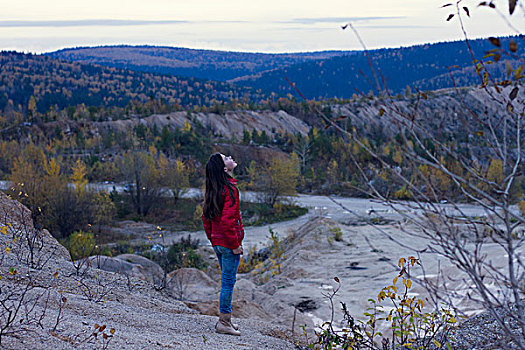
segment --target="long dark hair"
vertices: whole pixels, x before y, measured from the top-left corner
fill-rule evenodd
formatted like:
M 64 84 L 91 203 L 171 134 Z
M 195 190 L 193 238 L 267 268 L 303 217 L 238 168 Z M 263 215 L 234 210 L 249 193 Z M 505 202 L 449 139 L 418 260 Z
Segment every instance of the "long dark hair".
M 205 194 L 203 210 L 204 217 L 209 220 L 221 215 L 222 210 L 224 206 L 224 201 L 222 196 L 222 192 L 225 186 L 226 186 L 232 199 L 233 204 L 235 204 L 234 186 L 229 181 L 230 176 L 224 171 L 225 165 L 220 153 L 216 153 L 211 155 L 206 165 L 206 173 Z

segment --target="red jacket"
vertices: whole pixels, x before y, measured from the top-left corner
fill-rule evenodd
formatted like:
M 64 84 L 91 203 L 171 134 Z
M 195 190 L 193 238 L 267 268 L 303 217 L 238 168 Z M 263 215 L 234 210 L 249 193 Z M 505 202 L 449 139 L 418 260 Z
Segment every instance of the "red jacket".
M 222 193 L 224 206 L 221 215 L 210 220 L 206 219 L 203 214 L 202 218 L 204 229 L 208 239 L 210 240 L 213 246 L 219 245 L 233 250 L 239 247 L 242 243 L 244 236 L 244 231 L 240 211 L 240 201 L 238 188 L 234 187 L 235 203 L 232 207 L 232 199 L 229 191 L 225 185 Z M 236 184 L 236 180 L 230 177 L 231 184 L 235 186 Z

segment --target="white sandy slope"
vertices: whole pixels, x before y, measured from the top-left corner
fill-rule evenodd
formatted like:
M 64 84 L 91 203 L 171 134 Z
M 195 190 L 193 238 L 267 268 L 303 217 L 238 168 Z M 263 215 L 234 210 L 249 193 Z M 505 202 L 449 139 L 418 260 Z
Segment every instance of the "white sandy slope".
M 31 309 L 21 309 L 14 323 L 14 336 L 2 337 L 1 349 L 95 349 L 104 347 L 104 341 L 100 333 L 96 339 L 91 335 L 95 330 L 95 325 L 106 326 L 105 333 L 109 335 L 112 327 L 115 331 L 109 342 L 108 349 L 295 349 L 295 345 L 284 339 L 285 331 L 281 328 L 265 322 L 246 319 L 235 320 L 241 325 L 242 337 L 235 337 L 214 333 L 216 317 L 204 316 L 164 293 L 155 291 L 149 282 L 131 277 L 129 281 L 125 276 L 92 268 L 88 269 L 82 277 L 77 276 L 67 253 L 59 243 L 46 231 L 41 232 L 45 246 L 40 257 L 51 257 L 42 269 L 29 269 L 19 259 L 25 248 L 25 244 L 14 244 L 12 235 L 21 222 L 25 222 L 28 229 L 33 229 L 29 210 L 0 192 L 0 211 L 3 219 L 0 227 L 9 222 L 14 226 L 6 235 L 0 234 L 1 255 L 0 276 L 0 299 L 7 293 L 20 290 L 30 282 L 32 287 L 27 292 L 24 305 Z M 62 297 L 66 298 L 58 325 L 54 331 Z M 30 319 L 40 318 L 40 325 L 36 322 L 27 323 L 28 315 Z M 9 268 L 17 268 L 17 274 L 13 277 L 9 273 Z M 9 244 L 11 250 L 8 254 L 5 249 Z M 0 319 L 2 327 L 6 324 Z

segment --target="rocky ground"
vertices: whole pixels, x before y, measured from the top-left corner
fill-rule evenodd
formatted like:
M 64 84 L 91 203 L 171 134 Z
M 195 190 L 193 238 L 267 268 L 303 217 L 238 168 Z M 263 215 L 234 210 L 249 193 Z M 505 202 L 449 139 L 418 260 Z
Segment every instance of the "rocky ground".
M 260 132 L 264 131 L 270 136 L 280 132 L 286 132 L 296 136 L 297 133 L 305 135 L 308 131 L 308 125 L 299 119 L 283 111 L 276 112 L 266 111 L 257 112 L 253 111 L 228 111 L 225 115 L 221 115 L 213 113 L 198 113 L 174 112 L 170 114 L 162 115 L 157 114 L 137 120 L 122 120 L 102 122 L 96 122 L 92 125 L 98 129 L 108 129 L 123 131 L 133 128 L 137 123 L 141 123 L 151 127 L 155 124 L 160 130 L 165 126 L 171 129 L 176 128 L 182 129 L 186 123 L 193 125 L 197 123 L 213 130 L 216 136 L 221 137 L 230 138 L 235 135 L 238 140 L 242 139 L 244 130 L 251 130 L 255 129 Z
M 287 328 L 291 328 L 295 306 L 300 305 L 301 317 L 306 316 L 305 325 L 320 324 L 330 319 L 331 313 L 328 299 L 323 295 L 337 287 L 333 279 L 336 275 L 342 283 L 335 299 L 336 307 L 341 301 L 347 305 L 351 314 L 358 319 L 364 319 L 363 313 L 370 305 L 368 299 L 375 298 L 381 289 L 390 284 L 399 271 L 398 260 L 413 255 L 426 247 L 428 241 L 406 233 L 407 228 L 398 214 L 390 208 L 369 199 L 335 198 L 335 202 L 326 197 L 301 195 L 295 199 L 297 203 L 311 208 L 308 214 L 294 220 L 262 226 L 245 227 L 245 252 L 256 245 L 259 250 L 269 244 L 270 227 L 285 243 L 283 257 L 280 262 L 282 273 L 269 276 L 272 272 L 261 273 L 239 274 L 237 286 L 240 296 L 261 305 L 266 305 L 266 312 L 273 315 L 277 312 L 281 315 L 279 322 Z M 427 291 L 420 283 L 426 280 L 432 282 L 438 280 L 438 270 L 450 279 L 450 286 L 456 294 L 454 302 L 465 315 L 477 315 L 485 310 L 477 304 L 471 301 L 467 296 L 472 286 L 457 269 L 442 256 L 427 251 L 420 254 L 424 269 L 417 267 L 413 269 L 414 285 L 410 292 L 425 300 L 431 301 Z M 497 257 L 506 254 L 498 244 L 486 243 L 483 248 L 488 257 Z M 461 205 L 461 212 L 470 215 L 483 215 L 483 211 L 473 205 Z M 495 268 L 505 269 L 505 259 L 494 259 Z M 213 252 L 208 248 L 209 263 L 213 263 L 215 259 Z M 265 293 L 254 297 L 245 291 L 249 290 Z M 205 237 L 203 232 L 195 232 L 193 237 Z M 341 321 L 343 314 L 336 312 L 336 320 Z M 271 295 L 272 304 L 262 296 Z M 210 276 L 215 279 L 218 273 L 211 271 Z M 340 230 L 339 241 L 335 236 L 336 230 Z M 273 307 L 273 303 L 281 303 L 277 309 Z M 301 332 L 301 328 L 296 328 L 295 332 Z M 302 323 L 295 322 L 296 327 Z M 403 231 L 400 224 L 404 225 Z
M 123 256 L 120 273 L 105 271 L 98 268 L 97 264 L 118 269 L 118 262 L 105 263 L 100 259 L 93 259 L 90 264 L 80 264 L 70 261 L 68 252 L 46 231 L 36 231 L 31 223 L 31 214 L 27 209 L 0 193 L 0 210 L 2 214 L 0 241 L 1 248 L 0 281 L 0 301 L 5 308 L 0 309 L 1 349 L 181 349 L 198 348 L 221 349 L 291 349 L 295 348 L 284 328 L 257 318 L 236 319 L 242 330 L 242 337 L 223 336 L 214 332 L 216 317 L 203 315 L 192 309 L 172 295 L 172 287 L 156 292 L 151 282 L 141 276 L 147 276 L 152 268 L 134 263 L 133 257 Z M 216 282 L 207 279 L 212 290 L 216 291 Z M 188 281 L 198 278 L 190 274 L 186 276 Z M 28 242 L 34 242 L 31 256 Z
M 331 318 L 332 311 L 328 297 L 338 286 L 333 277 L 338 277 L 340 288 L 334 299 L 334 327 L 344 326 L 338 303 L 344 302 L 355 319 L 365 319 L 363 313 L 382 288 L 390 284 L 398 271 L 397 260 L 425 247 L 427 243 L 401 231 L 399 218 L 387 208 L 366 200 L 347 200 L 344 208 L 324 197 L 306 197 L 312 205 L 309 214 L 291 221 L 270 225 L 279 238 L 278 247 L 268 245 L 269 226 L 246 228 L 245 252 L 257 244 L 262 263 L 252 272 L 239 274 L 235 290 L 233 316 L 241 326 L 243 336 L 234 338 L 214 333 L 219 285 L 218 267 L 211 247 L 204 245 L 199 250 L 210 266 L 207 272 L 194 269 L 181 269 L 171 272 L 167 277 L 165 288 L 161 288 L 164 274 L 158 265 L 142 257 L 130 254 L 113 257 L 92 257 L 81 264 L 70 261 L 68 252 L 44 230 L 37 251 L 36 268 L 27 269 L 29 256 L 23 239 L 13 240 L 16 235 L 24 237 L 35 231 L 30 223 L 30 213 L 23 207 L 0 194 L 0 208 L 7 234 L 1 234 L 0 299 L 9 290 L 13 300 L 25 293 L 25 305 L 13 320 L 11 337 L 2 336 L 2 346 L 9 349 L 35 349 L 104 348 L 127 349 L 199 348 L 222 349 L 294 349 L 296 341 L 304 345 L 303 325 L 311 341 L 317 327 Z M 424 262 L 425 270 L 413 270 L 414 284 L 409 293 L 428 302 L 430 297 L 427 290 L 417 282 L 437 280 L 438 269 L 451 279 L 456 297 L 455 303 L 465 315 L 477 315 L 466 322 L 456 331 L 454 349 L 495 349 L 512 342 L 503 336 L 492 318 L 466 296 L 472 287 L 442 256 L 423 252 L 419 257 Z M 487 244 L 484 249 L 488 257 L 502 256 L 500 246 Z M 495 259 L 495 267 L 504 268 L 504 259 Z M 0 320 L 5 323 L 6 314 L 0 311 Z M 476 208 L 465 207 L 475 214 Z M 14 226 L 5 226 L 8 221 Z

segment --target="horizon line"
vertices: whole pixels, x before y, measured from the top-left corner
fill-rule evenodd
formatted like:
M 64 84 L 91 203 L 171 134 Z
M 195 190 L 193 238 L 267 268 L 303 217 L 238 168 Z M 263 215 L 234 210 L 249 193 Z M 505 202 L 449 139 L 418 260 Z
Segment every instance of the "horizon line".
M 354 49 L 328 48 L 316 50 L 304 51 L 256 51 L 237 49 L 212 49 L 199 47 L 175 46 L 167 44 L 153 44 L 149 43 L 137 44 L 119 43 L 121 44 L 106 44 L 87 46 L 70 46 L 48 51 L 42 51 L 38 53 L 27 51 L 27 53 L 42 54 L 47 54 L 60 51 L 84 49 L 103 48 L 129 47 L 131 48 L 146 47 L 176 49 L 183 49 L 199 51 L 207 51 L 228 52 L 273 54 L 289 54 L 310 53 L 331 52 L 335 51 L 348 52 L 364 51 L 364 48 Z M 464 41 L 464 39 L 459 39 L 445 40 L 422 42 L 405 45 L 399 45 L 385 46 L 370 48 L 365 48 L 369 50 L 394 49 L 399 48 L 403 48 L 415 46 L 428 45 L 443 43 L 458 42 Z M 523 37 L 522 33 L 521 34 L 509 35 L 498 36 L 498 38 Z M 490 36 L 481 36 L 477 37 L 469 38 L 469 40 L 477 40 L 488 39 Z M 6 50 L 0 50 L 1 51 L 8 51 Z

